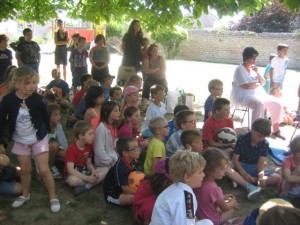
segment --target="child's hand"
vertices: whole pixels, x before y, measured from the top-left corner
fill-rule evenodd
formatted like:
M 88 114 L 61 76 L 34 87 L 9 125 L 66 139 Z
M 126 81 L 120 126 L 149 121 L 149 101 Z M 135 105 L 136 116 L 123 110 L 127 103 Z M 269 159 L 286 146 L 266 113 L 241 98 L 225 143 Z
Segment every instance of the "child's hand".
M 87 182 L 91 184 L 96 184 L 98 179 L 97 178 L 96 176 L 92 174 L 93 175 L 88 176 Z
M 225 202 L 227 202 L 228 200 L 228 202 L 232 200 L 233 199 L 235 199 L 234 195 L 230 194 L 225 194 L 224 197 Z
M 233 208 L 238 210 L 239 209 L 239 205 L 236 199 L 235 198 L 230 201 L 230 202 L 233 206 Z
M 142 149 L 146 148 L 149 144 L 151 142 L 149 141 L 151 140 L 145 139 L 139 143 Z

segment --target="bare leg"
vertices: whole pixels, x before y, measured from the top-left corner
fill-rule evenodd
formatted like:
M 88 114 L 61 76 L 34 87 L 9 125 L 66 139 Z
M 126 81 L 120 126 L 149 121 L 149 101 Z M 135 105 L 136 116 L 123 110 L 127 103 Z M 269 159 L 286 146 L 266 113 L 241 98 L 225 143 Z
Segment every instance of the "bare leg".
M 239 185 L 243 187 L 245 187 L 247 183 L 248 182 L 244 180 L 242 176 L 230 167 L 227 167 L 226 172 L 225 170 L 225 175 L 230 179 L 233 181 L 234 181 Z
M 55 166 L 55 162 L 58 154 L 59 148 L 59 146 L 57 142 L 55 142 L 50 144 L 49 145 L 49 164 L 50 168 L 54 166 Z
M 31 157 L 29 156 L 25 156 L 17 155 L 17 158 L 20 164 L 21 169 L 20 174 L 22 189 L 22 196 L 27 197 L 29 194 L 30 185 L 31 181 L 31 170 L 32 172 Z
M 64 65 L 63 66 L 63 78 L 66 82 L 66 74 L 67 76 L 66 67 L 68 66 Z
M 129 205 L 133 203 L 133 201 L 134 195 L 132 194 L 124 194 L 124 193 L 120 195 L 119 199 L 120 205 Z

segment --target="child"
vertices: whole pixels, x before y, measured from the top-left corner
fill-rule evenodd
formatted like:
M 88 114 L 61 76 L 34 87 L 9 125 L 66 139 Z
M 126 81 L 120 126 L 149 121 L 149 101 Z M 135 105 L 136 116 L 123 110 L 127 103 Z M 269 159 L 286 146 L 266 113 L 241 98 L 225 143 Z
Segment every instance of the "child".
M 62 178 L 62 177 L 58 169 L 55 164 L 57 158 L 60 158 L 64 160 L 67 147 L 68 147 L 68 143 L 61 124 L 60 125 L 61 116 L 60 111 L 60 107 L 56 104 L 49 104 L 47 108 L 50 124 L 50 133 L 48 134 L 49 148 L 49 163 L 50 169 L 54 178 Z
M 86 74 L 88 70 L 87 61 L 88 56 L 88 52 L 84 47 L 86 43 L 86 38 L 84 37 L 79 37 L 78 40 L 78 44 L 77 48 L 73 49 L 70 56 L 69 61 L 71 65 L 71 69 L 73 80 L 72 78 L 73 95 L 75 96 L 77 92 L 77 87 L 80 86 L 80 78 L 82 74 Z
M 258 187 L 253 185 L 242 178 L 239 173 L 238 173 L 229 166 L 226 169 L 225 174 L 228 178 L 232 180 L 233 189 L 234 188 L 236 188 L 238 184 L 239 185 L 241 186 L 248 192 L 247 197 L 250 200 L 255 199 L 258 194 L 260 193 L 262 187 Z M 183 131 L 180 137 L 181 142 L 184 148 L 192 151 L 195 152 L 202 154 L 203 150 L 203 146 L 202 139 L 200 132 L 197 130 L 186 130 L 184 131 Z
M 59 71 L 57 69 L 53 69 L 51 73 L 54 80 L 53 80 L 47 85 L 46 90 L 46 95 L 49 99 L 50 98 L 53 96 L 55 100 L 55 102 L 61 106 L 68 106 L 69 102 L 69 88 L 68 83 L 61 79 L 60 75 L 61 75 Z
M 12 79 L 14 70 L 18 68 L 17 67 L 13 65 L 11 66 L 9 66 L 5 72 L 4 77 L 4 81 L 0 86 L 0 102 L 1 102 L 3 97 L 7 94 L 14 90 L 14 88 L 12 84 Z
M 109 72 L 108 65 L 110 61 L 110 55 L 109 51 L 105 46 L 105 38 L 102 34 L 98 34 L 95 38 L 94 43 L 95 41 L 96 46 L 91 49 L 89 55 L 90 61 L 92 65 L 92 72 L 93 79 L 101 83 L 101 86 L 103 83 L 103 79 L 105 75 L 109 75 Z
M 142 90 L 134 86 L 126 86 L 124 90 L 124 100 L 121 109 L 121 115 L 125 114 L 124 113 L 124 110 L 130 106 L 138 107 L 139 96 L 139 92 Z
M 205 110 L 204 117 L 204 123 L 213 113 L 213 104 L 215 100 L 217 97 L 221 97 L 223 92 L 223 83 L 221 80 L 217 79 L 212 79 L 208 84 L 208 89 L 210 93 L 210 94 L 206 100 L 205 102 L 204 109 Z
M 77 107 L 81 98 L 85 95 L 86 89 L 85 85 L 88 80 L 92 79 L 92 76 L 89 74 L 82 74 L 80 77 L 80 82 L 81 88 L 76 94 L 75 96 L 74 94 L 74 98 L 72 104 L 74 109 L 76 110 Z
M 195 188 L 200 187 L 204 176 L 203 170 L 205 166 L 205 161 L 202 156 L 196 153 L 188 151 L 177 151 L 170 159 L 169 167 L 171 176 L 174 183 L 163 191 L 158 197 L 154 206 L 150 224 L 155 225 L 180 225 L 184 224 L 211 225 L 213 223 L 209 220 L 201 220 L 196 223 L 197 220 L 195 214 L 198 205 L 193 190 Z
M 139 157 L 140 153 L 140 150 L 136 141 L 133 137 L 125 137 L 121 138 L 117 141 L 116 148 L 120 157 L 118 159 L 116 163 L 111 167 L 104 180 L 103 185 L 103 189 L 106 202 L 118 205 L 131 205 L 133 202 L 133 198 L 136 191 L 128 186 L 128 177 L 131 171 L 137 171 L 136 165 L 136 161 Z
M 49 160 L 48 154 L 49 148 L 47 134 L 50 130 L 49 123 L 49 119 L 46 106 L 43 97 L 35 92 L 37 88 L 38 80 L 38 76 L 35 71 L 27 67 L 21 67 L 15 70 L 13 79 L 16 91 L 10 93 L 4 97 L 0 107 L 0 123 L 2 127 L 0 130 L 0 153 L 5 152 L 3 137 L 6 122 L 5 121 L 7 117 L 8 120 L 10 135 L 15 142 L 11 152 L 16 155 L 22 169 L 20 174 L 22 187 L 22 195 L 17 198 L 12 205 L 13 208 L 17 208 L 21 206 L 30 199 L 30 191 L 29 193 L 31 177 L 31 154 L 34 154 L 40 173 L 48 192 L 52 212 L 56 212 L 60 211 L 60 204 L 55 192 L 55 183 L 48 164 Z
M 292 153 L 292 155 L 287 157 L 283 162 L 282 167 L 282 178 L 283 176 L 282 188 L 281 197 L 286 200 L 290 200 L 290 198 L 296 198 L 300 197 L 300 136 L 297 136 L 291 141 L 289 146 Z
M 141 149 L 142 149 L 146 148 L 149 144 L 149 140 L 147 139 L 143 139 L 143 138 L 139 136 L 140 132 L 139 126 L 141 119 L 141 117 L 139 109 L 133 106 L 129 106 L 129 107 L 125 109 L 124 114 L 124 120 L 120 127 L 118 131 L 118 138 L 130 136 L 138 139 L 138 142 Z
M 161 117 L 163 118 L 166 113 L 167 113 L 165 105 L 162 101 L 164 100 L 165 94 L 165 89 L 163 86 L 159 85 L 153 85 L 150 90 L 153 100 L 149 105 L 147 109 L 145 118 L 141 128 L 141 133 L 142 131 L 143 136 L 148 137 L 152 137 L 153 135 L 149 129 L 149 124 L 150 120 L 157 117 Z
M 112 87 L 109 91 L 109 100 L 112 101 L 113 101 L 119 104 L 120 107 L 122 102 L 122 100 L 121 102 L 122 96 L 122 89 L 120 87 L 116 86 L 114 87 Z
M 125 89 L 128 86 L 134 86 L 138 88 L 139 89 L 143 88 L 142 87 L 142 82 L 143 82 L 142 78 L 138 75 L 134 74 L 135 75 L 131 75 L 127 80 L 124 86 Z
M 273 225 L 298 225 L 300 220 L 300 209 L 282 206 L 274 206 L 263 214 L 260 219 L 258 225 L 266 225 L 264 224 Z
M 180 140 L 180 136 L 184 130 L 188 130 L 195 129 L 197 121 L 194 112 L 189 110 L 184 110 L 179 112 L 178 112 L 175 117 L 175 125 L 178 130 L 170 137 L 166 144 L 167 153 L 166 151 L 166 153 L 167 157 L 171 157 L 177 150 L 184 149 Z
M 148 146 L 145 160 L 144 165 L 144 173 L 147 175 L 152 175 L 156 163 L 160 158 L 165 157 L 166 151 L 165 146 L 163 141 L 166 135 L 167 137 L 169 130 L 169 128 L 166 119 L 159 117 L 155 118 L 152 118 L 150 122 L 149 127 L 154 136 L 151 140 Z
M 141 49 L 142 53 L 142 61 L 141 59 L 142 63 L 144 59 L 148 57 L 148 55 L 147 51 L 149 46 L 150 46 L 150 42 L 149 39 L 144 37 L 142 40 L 142 51 Z M 143 77 L 143 80 L 145 80 L 145 77 Z
M 74 196 L 77 196 L 89 190 L 97 184 L 101 182 L 103 178 L 103 175 L 100 170 L 96 170 L 93 165 L 92 162 L 93 153 L 92 148 L 92 144 L 94 141 L 95 136 L 93 130 L 93 128 L 91 124 L 85 121 L 78 121 L 74 126 L 73 130 L 76 140 L 68 147 L 65 158 L 65 166 L 64 173 L 67 178 L 66 181 L 69 186 L 74 187 Z
M 8 44 L 8 38 L 5 34 L 1 34 L 0 37 L 0 66 L 1 64 L 0 71 L 0 86 L 5 81 L 4 76 L 8 67 L 12 65 L 12 59 L 13 59 L 12 55 L 12 51 L 8 49 L 7 50 Z
M 169 158 L 162 158 L 158 160 L 155 166 L 153 175 L 145 178 L 137 189 L 134 196 L 133 202 L 134 218 L 139 224 L 143 224 L 148 225 L 151 221 L 151 217 L 154 205 L 156 200 L 160 193 L 173 183 L 169 173 Z
M 215 182 L 216 178 L 218 180 L 222 179 L 225 174 L 226 168 L 228 165 L 228 161 L 226 157 L 222 151 L 214 148 L 210 148 L 202 154 L 202 155 L 206 162 L 206 165 L 204 170 L 205 176 L 203 181 L 201 187 L 194 189 L 198 204 L 198 208 L 196 212 L 197 218 L 206 218 L 211 220 L 214 225 L 220 225 L 225 223 L 229 219 L 230 219 L 237 209 L 239 209 L 239 205 L 234 195 L 230 194 L 223 195 L 222 189 Z
M 226 152 L 227 157 L 228 155 L 228 159 L 230 159 L 232 154 L 232 144 L 227 144 L 219 143 L 218 141 L 217 134 L 218 130 L 223 128 L 225 127 L 229 127 L 233 129 L 233 121 L 230 117 L 229 119 L 230 107 L 230 101 L 224 98 L 217 98 L 214 102 L 213 111 L 213 115 L 207 119 L 208 120 L 204 123 L 203 130 L 203 137 L 204 149 L 208 148 L 209 147 L 216 147 L 224 149 Z
M 270 77 L 271 63 L 272 59 L 276 56 L 276 54 L 272 54 L 274 53 L 270 54 L 269 61 L 270 62 L 267 66 L 264 73 L 264 77 L 265 81 L 266 81 L 264 86 L 263 86 L 265 91 L 266 91 L 267 94 L 269 94 L 270 90 Z
M 281 100 L 282 94 L 282 92 L 280 88 L 276 87 L 270 90 L 270 95 L 275 96 L 273 97 L 279 98 L 283 109 L 281 116 L 281 122 L 279 123 L 284 124 L 293 125 L 294 121 L 292 121 L 296 118 L 297 114 L 290 111 L 284 103 L 282 99 Z
M 175 123 L 174 119 L 177 113 L 183 110 L 190 110 L 188 106 L 184 105 L 176 105 L 174 109 L 173 114 L 174 118 L 169 120 L 168 123 L 170 130 L 168 135 L 165 139 L 165 141 L 169 141 L 168 140 L 171 136 L 177 129 L 175 127 Z
M 109 91 L 110 91 L 113 80 L 116 77 L 108 74 L 104 76 L 103 75 L 103 79 L 101 85 L 104 90 L 104 95 L 105 101 L 109 101 Z
M 23 65 L 31 68 L 37 72 L 38 73 L 41 58 L 40 53 L 40 48 L 38 44 L 36 42 L 32 41 L 32 30 L 29 28 L 25 28 L 23 31 L 23 35 L 25 39 L 25 40 L 19 43 L 16 50 L 16 57 L 18 64 L 19 67 Z
M 267 152 L 269 148 L 269 143 L 265 138 L 269 136 L 271 132 L 271 124 L 270 120 L 260 118 L 255 120 L 251 128 L 251 132 L 248 133 L 239 137 L 235 146 L 232 159 L 235 168 L 246 181 L 251 183 L 260 185 L 262 187 L 270 186 L 272 185 L 276 186 L 281 178 L 277 174 L 273 173 L 270 174 L 270 171 L 264 171 L 267 158 Z
M 284 80 L 289 60 L 286 56 L 287 55 L 289 46 L 286 44 L 282 43 L 277 45 L 277 50 L 278 56 L 274 57 L 271 62 L 270 79 L 270 88 L 278 87 L 282 90 Z
M 100 121 L 100 116 L 101 106 L 103 105 L 104 101 L 104 92 L 102 87 L 98 86 L 93 86 L 89 88 L 85 97 L 85 103 L 86 109 L 84 117 L 84 120 L 91 123 L 93 127 L 93 131 L 95 131 Z
M 117 134 L 117 125 L 120 119 L 120 115 L 119 106 L 114 102 L 109 101 L 102 104 L 101 111 L 100 115 L 101 121 L 97 128 L 95 133 L 94 152 L 94 163 L 95 167 L 101 169 L 104 175 L 108 172 L 109 168 L 113 166 L 118 158 L 117 152 L 115 150 L 115 145 L 118 137 Z

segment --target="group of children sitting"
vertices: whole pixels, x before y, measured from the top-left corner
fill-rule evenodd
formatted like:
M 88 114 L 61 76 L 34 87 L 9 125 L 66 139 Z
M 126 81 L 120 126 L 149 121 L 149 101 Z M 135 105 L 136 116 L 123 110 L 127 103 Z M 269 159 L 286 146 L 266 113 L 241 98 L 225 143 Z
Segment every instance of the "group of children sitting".
M 68 185 L 74 188 L 73 195 L 77 196 L 102 183 L 105 202 L 117 205 L 133 205 L 135 221 L 144 224 L 223 224 L 233 217 L 235 211 L 239 209 L 238 199 L 232 194 L 225 194 L 215 181 L 221 179 L 225 176 L 232 180 L 234 188 L 239 185 L 246 189 L 248 200 L 254 199 L 263 187 L 272 186 L 281 188 L 281 197 L 287 200 L 300 196 L 300 137 L 296 137 L 290 142 L 291 155 L 283 162 L 282 175 L 265 169 L 269 144 L 266 139 L 271 133 L 271 122 L 267 119 L 260 118 L 254 122 L 249 133 L 240 136 L 235 144 L 223 144 L 218 141 L 217 131 L 225 127 L 233 128 L 233 119 L 229 118 L 230 108 L 230 101 L 221 97 L 223 86 L 221 81 L 209 83 L 210 95 L 205 105 L 205 119 L 202 135 L 197 127 L 197 118 L 193 111 L 182 105 L 176 106 L 174 110 L 174 120 L 168 121 L 165 118 L 167 112 L 164 104 L 165 88 L 160 85 L 153 85 L 150 89 L 152 100 L 148 106 L 143 123 L 138 106 L 142 80 L 137 74 L 129 78 L 123 90 L 119 87 L 110 87 L 114 77 L 109 75 L 104 78 L 102 86 L 88 74 L 81 75 L 80 80 L 82 87 L 76 94 L 73 101 L 74 113 L 68 117 L 68 124 L 73 126 L 75 140 L 68 144 L 61 121 L 61 108 L 69 105 L 68 89 L 57 70 L 52 71 L 53 81 L 47 86 L 45 94 L 48 101 L 47 106 L 42 96 L 36 93 L 38 77 L 31 69 L 20 67 L 14 71 L 13 79 L 16 90 L 4 97 L 0 107 L 0 123 L 5 124 L 8 117 L 11 138 L 15 141 L 12 151 L 16 155 L 21 167 L 20 171 L 22 191 L 12 206 L 16 208 L 21 206 L 30 199 L 29 188 L 30 184 L 31 156 L 35 159 L 38 173 L 47 187 L 52 212 L 59 212 L 60 205 L 55 193 L 55 184 L 53 178 L 62 178 L 61 174 L 56 165 L 57 158 L 64 159 L 64 176 Z M 129 187 L 128 177 L 131 171 L 140 170 L 142 165 L 146 178 L 136 190 Z M 0 153 L 5 153 L 5 143 L 3 137 L 3 127 L 0 131 Z M 143 150 L 146 156 L 143 165 L 137 160 Z M 0 164 L 2 159 L 6 155 L 0 155 Z

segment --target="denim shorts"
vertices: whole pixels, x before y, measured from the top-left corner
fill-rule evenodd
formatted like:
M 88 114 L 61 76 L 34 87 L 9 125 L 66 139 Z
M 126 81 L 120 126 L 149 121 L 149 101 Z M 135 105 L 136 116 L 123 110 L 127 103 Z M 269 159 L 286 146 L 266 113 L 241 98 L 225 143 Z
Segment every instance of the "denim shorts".
M 241 162 L 240 163 L 240 164 L 245 171 L 250 175 L 253 177 L 258 177 L 257 165 L 255 164 L 249 164 Z M 267 176 L 268 176 L 274 172 L 268 169 L 265 170 L 264 171 L 264 175 Z

